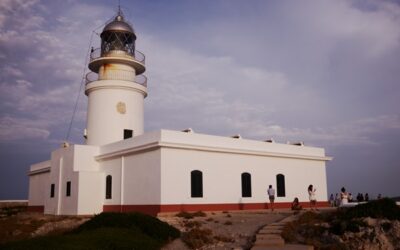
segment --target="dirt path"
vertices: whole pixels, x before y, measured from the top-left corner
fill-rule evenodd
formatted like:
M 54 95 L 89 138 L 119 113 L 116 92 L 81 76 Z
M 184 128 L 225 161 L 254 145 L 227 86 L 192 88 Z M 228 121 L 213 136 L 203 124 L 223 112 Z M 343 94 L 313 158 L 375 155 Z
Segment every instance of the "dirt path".
M 175 216 L 177 214 L 166 214 L 159 216 L 159 219 L 166 222 L 184 232 L 188 232 L 196 226 L 205 232 L 209 229 L 212 242 L 206 244 L 201 249 L 248 249 L 251 245 L 254 236 L 259 229 L 263 226 L 280 220 L 292 214 L 289 210 L 280 210 L 273 213 L 265 210 L 258 210 L 254 211 L 240 211 L 218 212 L 206 212 L 204 217 L 196 217 L 192 219 L 187 219 Z M 163 248 L 164 250 L 189 249 L 182 241 L 181 239 L 178 239 Z

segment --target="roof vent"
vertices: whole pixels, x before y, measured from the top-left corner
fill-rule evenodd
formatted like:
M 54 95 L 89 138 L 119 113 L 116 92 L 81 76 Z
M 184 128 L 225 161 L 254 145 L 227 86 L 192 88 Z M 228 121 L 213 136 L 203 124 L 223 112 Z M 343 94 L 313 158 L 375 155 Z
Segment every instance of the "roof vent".
M 298 141 L 300 142 L 291 142 L 293 143 L 289 142 L 287 144 L 298 146 L 304 146 L 304 142 L 302 141 Z
M 274 139 L 272 138 L 270 139 L 268 139 L 263 142 L 274 143 L 275 143 Z
M 231 136 L 231 138 L 238 139 L 242 139 L 241 135 L 239 134 Z
M 192 128 L 188 128 L 183 130 L 180 132 L 190 133 L 194 133 L 193 129 Z

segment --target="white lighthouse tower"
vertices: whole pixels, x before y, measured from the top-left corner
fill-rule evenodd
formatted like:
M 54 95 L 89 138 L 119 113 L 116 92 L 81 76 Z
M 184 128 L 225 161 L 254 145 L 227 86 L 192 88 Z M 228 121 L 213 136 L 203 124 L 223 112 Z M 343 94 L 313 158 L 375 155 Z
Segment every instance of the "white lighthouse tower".
M 87 123 L 87 127 L 85 135 L 87 145 L 102 145 L 118 141 L 142 134 L 144 130 L 143 105 L 144 99 L 147 95 L 147 78 L 142 74 L 145 70 L 145 59 L 144 55 L 135 49 L 135 45 L 136 35 L 131 25 L 126 21 L 120 8 L 115 18 L 105 26 L 101 34 L 101 47 L 97 49 L 92 49 L 89 66 L 88 66 L 91 71 L 86 77 L 86 84 L 85 93 L 88 97 Z

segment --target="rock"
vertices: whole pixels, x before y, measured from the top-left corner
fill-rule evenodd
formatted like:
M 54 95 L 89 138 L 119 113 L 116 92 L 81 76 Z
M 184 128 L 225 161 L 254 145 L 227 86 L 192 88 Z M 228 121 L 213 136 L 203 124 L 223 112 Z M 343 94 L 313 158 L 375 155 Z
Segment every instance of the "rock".
M 364 222 L 370 227 L 375 227 L 377 224 L 377 219 L 371 218 L 372 217 L 368 217 L 364 219 Z

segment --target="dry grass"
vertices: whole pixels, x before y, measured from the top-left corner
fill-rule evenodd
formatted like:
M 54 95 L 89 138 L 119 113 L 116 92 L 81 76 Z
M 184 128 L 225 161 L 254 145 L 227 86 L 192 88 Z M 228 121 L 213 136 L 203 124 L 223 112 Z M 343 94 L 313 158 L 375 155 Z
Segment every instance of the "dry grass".
M 184 243 L 189 247 L 192 249 L 197 249 L 209 244 L 213 243 L 214 241 L 212 233 L 213 232 L 209 229 L 204 229 L 196 227 L 192 229 L 187 232 L 182 234 L 181 238 Z

